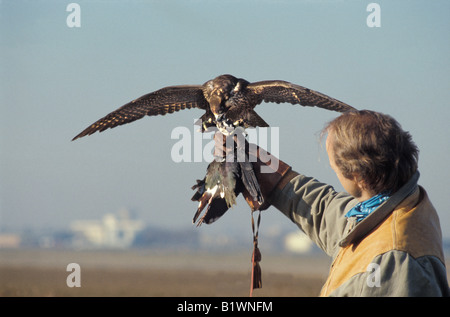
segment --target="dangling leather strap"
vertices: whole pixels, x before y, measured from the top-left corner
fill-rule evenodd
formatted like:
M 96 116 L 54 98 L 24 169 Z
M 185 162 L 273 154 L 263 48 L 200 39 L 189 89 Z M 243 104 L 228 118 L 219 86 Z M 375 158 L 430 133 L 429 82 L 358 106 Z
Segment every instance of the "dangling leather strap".
M 257 218 L 256 229 L 255 227 L 255 223 L 253 215 L 253 210 L 251 214 L 252 220 L 253 243 L 252 264 L 251 284 L 250 291 L 250 297 L 252 297 L 253 289 L 260 288 L 262 287 L 261 267 L 260 267 L 259 263 L 261 260 L 261 254 L 258 247 L 258 237 L 259 229 L 261 218 L 261 212 L 259 209 L 258 220 Z

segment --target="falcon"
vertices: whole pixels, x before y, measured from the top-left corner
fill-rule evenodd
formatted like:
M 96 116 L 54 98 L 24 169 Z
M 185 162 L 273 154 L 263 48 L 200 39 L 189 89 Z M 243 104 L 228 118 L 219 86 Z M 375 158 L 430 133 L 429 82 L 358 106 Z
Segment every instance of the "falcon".
M 217 121 L 223 122 L 224 117 L 236 126 L 251 127 L 266 127 L 270 126 L 253 110 L 257 105 L 263 102 L 268 102 L 298 104 L 304 106 L 318 107 L 339 112 L 345 112 L 354 108 L 340 101 L 313 90 L 281 80 L 263 81 L 251 83 L 243 79 L 239 79 L 231 75 L 221 75 L 201 85 L 192 85 L 170 86 L 142 96 L 128 103 L 95 122 L 72 139 L 72 141 L 85 136 L 121 125 L 129 123 L 147 116 L 163 115 L 185 109 L 198 108 L 206 111 L 199 120 L 204 133 L 208 127 L 217 126 Z
M 245 134 L 245 129 L 256 127 L 269 127 L 265 120 L 258 115 L 254 109 L 257 105 L 266 102 L 298 104 L 304 106 L 317 107 L 339 112 L 354 110 L 350 105 L 313 90 L 286 81 L 276 80 L 262 81 L 251 83 L 243 79 L 228 75 L 221 75 L 200 85 L 186 85 L 166 87 L 142 96 L 126 104 L 95 122 L 73 138 L 72 141 L 88 135 L 121 125 L 129 123 L 147 116 L 163 115 L 186 109 L 197 108 L 205 111 L 197 122 L 203 132 L 216 128 L 223 134 L 227 136 L 238 134 Z M 197 180 L 197 184 L 192 187 L 198 190 L 191 199 L 200 203 L 194 217 L 193 222 L 198 224 L 205 223 L 212 223 L 225 213 L 235 202 L 236 196 L 245 189 L 250 193 L 254 200 L 262 203 L 263 199 L 251 164 L 246 154 L 243 159 L 238 161 L 236 157 L 231 162 L 215 160 L 208 166 L 206 176 L 203 180 Z M 199 218 L 200 214 L 208 204 L 208 207 L 203 217 Z M 242 148 L 242 144 L 236 141 L 234 146 Z

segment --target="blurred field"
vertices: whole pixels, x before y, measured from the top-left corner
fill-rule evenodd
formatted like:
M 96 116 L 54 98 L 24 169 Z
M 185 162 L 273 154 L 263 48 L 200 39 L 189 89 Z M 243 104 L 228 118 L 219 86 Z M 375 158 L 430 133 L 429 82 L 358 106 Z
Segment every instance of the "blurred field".
M 250 275 L 250 253 L 225 254 L 139 250 L 127 251 L 75 251 L 53 250 L 0 250 L 0 296 L 169 296 L 173 297 L 184 296 L 192 297 L 205 296 L 245 297 L 249 295 Z M 330 261 L 326 256 L 302 256 L 263 254 L 262 267 L 263 288 L 254 291 L 254 296 L 317 296 L 328 272 Z M 72 272 L 67 272 L 66 268 L 69 263 L 78 263 L 81 268 L 81 287 L 69 288 L 66 283 L 66 278 Z

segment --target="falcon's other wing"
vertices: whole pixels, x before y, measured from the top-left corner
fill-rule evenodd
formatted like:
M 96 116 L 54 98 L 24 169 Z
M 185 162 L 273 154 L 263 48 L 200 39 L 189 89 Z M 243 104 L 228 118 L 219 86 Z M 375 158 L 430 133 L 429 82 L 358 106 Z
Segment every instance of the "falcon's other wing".
M 185 109 L 196 108 L 207 109 L 208 104 L 203 95 L 202 86 L 198 85 L 174 86 L 164 88 L 140 97 L 128 103 L 95 122 L 72 139 L 72 141 L 87 135 L 91 135 L 97 131 L 101 132 L 107 129 L 135 121 L 147 115 L 149 116 L 162 115 Z
M 284 103 L 299 104 L 303 106 L 309 106 L 314 107 L 314 106 L 334 111 L 343 112 L 355 109 L 349 105 L 316 91 L 297 85 L 284 81 L 274 80 L 276 81 L 263 81 L 251 83 L 247 86 L 247 97 L 252 100 L 252 104 L 257 105 L 264 101 L 267 102 Z

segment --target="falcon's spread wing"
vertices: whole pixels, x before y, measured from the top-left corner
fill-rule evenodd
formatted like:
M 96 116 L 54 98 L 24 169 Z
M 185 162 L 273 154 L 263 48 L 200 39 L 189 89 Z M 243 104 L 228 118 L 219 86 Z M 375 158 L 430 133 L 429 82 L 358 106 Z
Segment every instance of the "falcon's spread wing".
M 185 109 L 196 108 L 207 109 L 208 104 L 203 95 L 202 85 L 192 85 L 190 86 L 177 86 L 167 87 L 145 95 L 130 102 L 121 107 L 95 122 L 79 134 L 72 139 L 72 141 L 84 136 L 93 134 L 97 131 L 101 132 L 107 129 L 135 121 L 147 115 L 149 116 L 162 115 Z
M 274 80 L 276 81 L 263 81 L 251 83 L 247 86 L 247 96 L 253 105 L 257 105 L 264 101 L 266 102 L 285 103 L 298 104 L 305 106 L 318 107 L 339 112 L 343 112 L 356 109 L 349 105 L 316 91 L 297 85 L 284 81 Z

